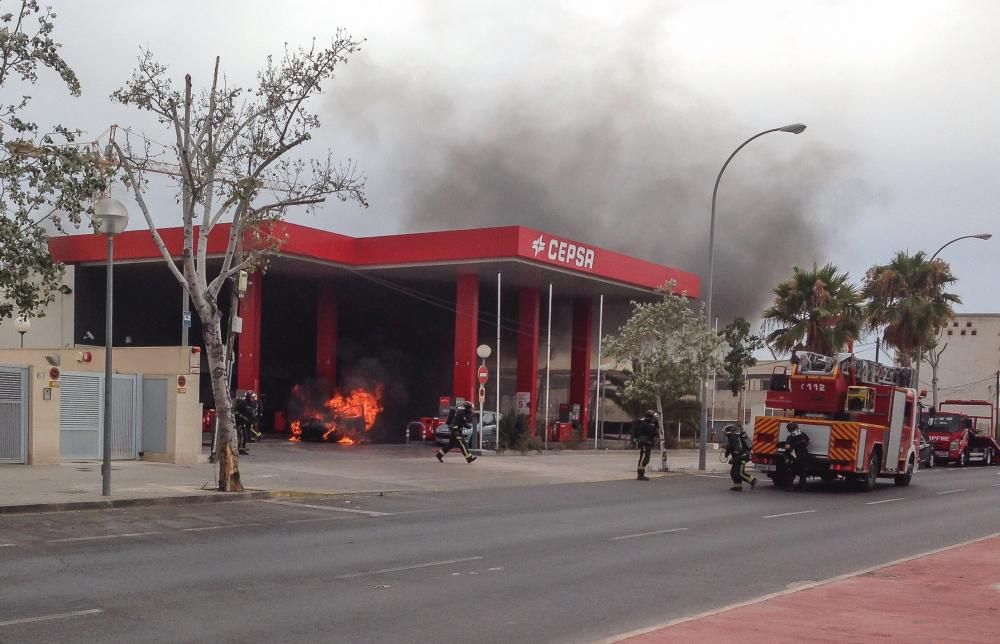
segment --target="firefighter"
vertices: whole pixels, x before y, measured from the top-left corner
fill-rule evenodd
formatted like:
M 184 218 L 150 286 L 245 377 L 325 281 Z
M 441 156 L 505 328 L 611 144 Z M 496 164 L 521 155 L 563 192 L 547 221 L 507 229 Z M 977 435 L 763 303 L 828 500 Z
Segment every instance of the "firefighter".
M 240 455 L 248 455 L 249 452 L 246 446 L 248 438 L 256 416 L 256 406 L 253 399 L 253 392 L 248 390 L 240 397 L 236 401 L 234 407 L 234 411 L 238 436 L 238 450 Z
M 809 436 L 803 432 L 795 421 L 787 424 L 789 434 L 786 440 L 787 446 L 787 451 L 793 458 L 790 464 L 793 484 L 796 476 L 799 477 L 798 489 L 802 489 L 806 487 L 806 482 L 810 455 L 808 451 Z
M 263 407 L 262 402 L 256 392 L 250 391 L 251 401 L 251 408 L 253 419 L 248 432 L 250 442 L 259 442 L 262 436 L 260 429 L 263 415 Z
M 435 456 L 439 462 L 443 462 L 443 456 L 456 446 L 461 448 L 462 453 L 468 463 L 475 461 L 477 457 L 470 454 L 469 450 L 464 441 L 463 436 L 463 429 L 472 427 L 473 421 L 473 410 L 471 402 L 467 401 L 455 412 L 453 419 L 450 413 L 448 421 L 450 434 L 449 442 L 447 446 L 443 448 L 439 448 Z
M 750 452 L 749 441 L 745 434 L 734 425 L 725 426 L 724 431 L 726 438 L 725 456 L 729 457 L 731 465 L 730 475 L 734 485 L 729 490 L 736 491 L 742 491 L 744 481 L 749 483 L 752 490 L 755 486 L 758 479 L 746 472 L 746 464 L 750 459 Z
M 634 437 L 639 449 L 639 458 L 637 468 L 637 480 L 642 481 L 646 481 L 650 480 L 645 474 L 646 468 L 650 460 L 652 449 L 655 439 L 659 432 L 659 426 L 656 412 L 652 410 L 648 410 L 635 428 Z

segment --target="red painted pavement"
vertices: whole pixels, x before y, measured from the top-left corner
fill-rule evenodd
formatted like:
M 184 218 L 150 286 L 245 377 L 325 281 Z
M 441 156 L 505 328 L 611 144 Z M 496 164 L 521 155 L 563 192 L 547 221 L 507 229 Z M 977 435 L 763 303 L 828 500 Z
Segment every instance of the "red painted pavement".
M 630 644 L 645 644 L 675 642 L 726 642 L 779 644 L 785 642 L 874 642 L 995 643 L 1000 641 L 1000 535 L 990 538 L 792 593 L 785 594 L 621 640 Z

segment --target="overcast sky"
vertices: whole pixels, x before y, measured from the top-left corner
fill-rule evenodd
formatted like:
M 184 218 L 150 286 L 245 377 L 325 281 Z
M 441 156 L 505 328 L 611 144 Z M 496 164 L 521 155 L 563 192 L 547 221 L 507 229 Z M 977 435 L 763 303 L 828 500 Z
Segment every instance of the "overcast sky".
M 1000 2 L 845 1 L 507 2 L 440 1 L 408 2 L 53 0 L 64 56 L 79 74 L 85 92 L 79 100 L 45 88 L 33 114 L 41 122 L 59 121 L 97 135 L 113 122 L 144 129 L 153 139 L 170 137 L 140 115 L 110 104 L 107 96 L 128 78 L 140 46 L 150 47 L 178 78 L 190 71 L 196 84 L 208 82 L 214 55 L 220 55 L 231 83 L 250 83 L 264 58 L 284 45 L 328 40 L 339 26 L 367 42 L 316 104 L 324 125 L 316 144 L 356 160 L 369 177 L 370 209 L 332 203 L 315 216 L 293 215 L 296 222 L 355 235 L 486 225 L 525 224 L 697 272 L 705 269 L 711 193 L 716 174 L 731 150 L 758 131 L 800 121 L 809 127 L 802 135 L 772 134 L 753 142 L 736 157 L 723 178 L 718 202 L 716 288 L 723 313 L 752 315 L 767 303 L 767 291 L 795 265 L 833 262 L 859 280 L 867 268 L 901 249 L 933 251 L 953 236 L 997 231 L 1000 86 L 995 76 L 1000 55 Z M 961 241 L 943 252 L 958 277 L 963 312 L 998 312 L 999 239 Z M 165 224 L 177 221 L 172 200 L 163 199 L 157 217 Z

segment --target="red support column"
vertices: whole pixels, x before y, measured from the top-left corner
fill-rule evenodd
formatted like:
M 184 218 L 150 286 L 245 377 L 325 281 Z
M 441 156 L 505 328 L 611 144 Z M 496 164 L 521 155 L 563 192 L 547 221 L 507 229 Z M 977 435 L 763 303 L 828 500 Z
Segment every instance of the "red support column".
M 455 330 L 453 386 L 453 396 L 462 398 L 475 402 L 476 353 L 478 326 L 479 275 L 460 275 L 457 280 L 456 295 Z
M 592 323 L 592 303 L 590 298 L 576 298 L 573 303 L 570 387 L 570 405 L 580 404 L 580 438 L 587 438 L 589 415 L 589 397 L 590 355 Z
M 332 284 L 326 283 L 320 283 L 317 289 L 316 324 L 316 360 L 315 375 L 317 380 L 323 383 L 328 393 L 333 391 L 336 385 L 336 370 L 338 307 L 336 293 Z
M 535 432 L 535 413 L 538 407 L 538 379 L 537 374 L 540 321 L 540 288 L 526 287 L 520 290 L 517 350 L 517 392 L 529 392 L 530 406 L 526 413 L 527 429 L 532 436 Z
M 247 292 L 240 302 L 239 314 L 243 322 L 242 330 L 238 339 L 238 356 L 237 389 L 249 389 L 260 393 L 260 355 L 261 333 L 262 295 L 262 276 L 258 271 L 250 275 Z

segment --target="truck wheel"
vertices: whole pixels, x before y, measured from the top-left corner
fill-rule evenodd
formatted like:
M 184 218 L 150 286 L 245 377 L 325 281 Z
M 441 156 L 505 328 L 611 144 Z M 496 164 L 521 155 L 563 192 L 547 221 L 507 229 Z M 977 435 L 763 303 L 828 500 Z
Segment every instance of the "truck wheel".
M 874 489 L 880 468 L 881 463 L 879 453 L 873 450 L 872 454 L 870 458 L 868 472 L 859 479 L 859 486 L 862 491 L 870 491 Z
M 903 487 L 907 486 L 911 483 L 914 467 L 914 462 L 912 456 L 908 462 L 905 474 L 901 475 L 897 475 L 894 479 L 895 485 Z
M 775 473 L 772 479 L 773 483 L 778 487 L 784 489 L 790 488 L 794 479 L 794 475 L 788 471 L 783 470 Z
M 836 476 L 833 472 L 829 471 L 825 471 L 820 474 L 821 480 L 825 483 L 829 483 L 835 480 Z

